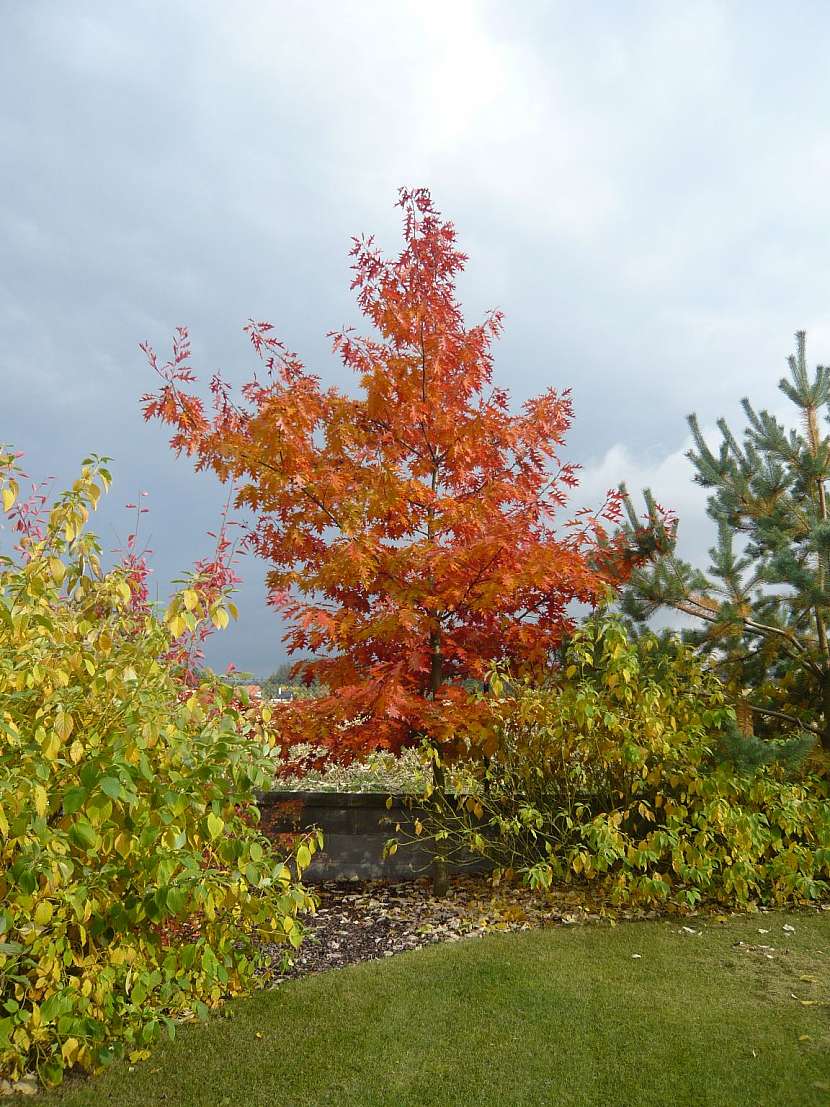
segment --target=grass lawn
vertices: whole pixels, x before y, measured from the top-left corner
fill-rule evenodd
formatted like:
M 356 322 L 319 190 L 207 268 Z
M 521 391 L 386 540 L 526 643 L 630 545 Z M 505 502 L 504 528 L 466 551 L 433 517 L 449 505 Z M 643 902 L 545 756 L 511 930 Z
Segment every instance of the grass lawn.
M 436 947 L 296 981 L 230 1006 L 225 1017 L 183 1027 L 175 1042 L 158 1045 L 150 1060 L 133 1068 L 120 1064 L 92 1081 L 75 1081 L 54 1095 L 19 1101 L 65 1107 L 92 1105 L 191 1107 L 280 1107 L 308 1105 L 371 1107 L 515 1107 L 534 1104 L 645 1107 L 762 1105 L 804 1107 L 830 1104 L 830 913 L 818 914 L 761 914 L 722 922 L 691 920 L 699 935 L 682 933 L 680 922 L 641 922 L 506 934 Z M 775 946 L 771 961 L 764 951 L 734 945 Z

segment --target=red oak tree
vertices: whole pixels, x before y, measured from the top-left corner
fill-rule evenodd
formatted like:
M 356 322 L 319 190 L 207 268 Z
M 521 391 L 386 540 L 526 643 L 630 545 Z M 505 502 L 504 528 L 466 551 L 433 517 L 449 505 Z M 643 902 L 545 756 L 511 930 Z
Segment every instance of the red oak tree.
M 557 532 L 553 522 L 577 482 L 576 467 L 559 456 L 573 412 L 569 392 L 550 389 L 512 413 L 506 391 L 493 385 L 492 344 L 501 331 L 502 315 L 494 310 L 478 325 L 466 328 L 456 296 L 456 278 L 465 265 L 452 224 L 442 220 L 427 190 L 401 191 L 405 245 L 397 259 L 385 259 L 371 238 L 353 239 L 353 289 L 374 333 L 364 338 L 349 329 L 332 334 L 334 349 L 356 376 L 355 394 L 324 387 L 272 334 L 270 324 L 250 322 L 245 329 L 268 372 L 246 384 L 237 403 L 223 379 L 214 376 L 210 409 L 190 388 L 194 381 L 186 329 L 179 329 L 171 360 L 162 366 L 149 346 L 142 347 L 163 381 L 158 392 L 144 396 L 144 414 L 174 426 L 171 445 L 238 486 L 237 504 L 253 511 L 252 546 L 269 564 L 269 601 L 286 619 L 288 652 L 310 651 L 316 659 L 299 664 L 303 680 L 318 679 L 331 693 L 285 710 L 285 740 L 315 741 L 344 761 L 373 747 L 396 750 L 426 734 L 449 750 L 462 737 L 476 739 L 476 705 L 462 681 L 483 676 L 494 659 L 507 659 L 516 670 L 543 670 L 572 625 L 571 603 L 594 604 L 625 570 L 625 557 L 605 531 L 620 518 L 620 493 L 611 491 L 599 512 L 581 511 Z

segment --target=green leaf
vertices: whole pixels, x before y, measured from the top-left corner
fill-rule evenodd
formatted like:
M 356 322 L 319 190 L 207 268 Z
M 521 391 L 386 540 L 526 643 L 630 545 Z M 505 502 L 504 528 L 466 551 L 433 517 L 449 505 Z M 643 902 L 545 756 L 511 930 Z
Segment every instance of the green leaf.
M 98 845 L 99 839 L 98 834 L 88 821 L 82 819 L 74 821 L 70 830 L 69 835 L 71 840 L 82 848 L 88 850 L 94 849 Z
M 38 1074 L 42 1082 L 48 1087 L 53 1087 L 58 1085 L 63 1081 L 64 1066 L 62 1058 L 59 1054 L 53 1054 L 52 1056 L 38 1064 L 37 1069 Z
M 185 889 L 178 887 L 170 887 L 167 893 L 167 907 L 174 915 L 183 915 L 187 901 L 187 895 Z
M 117 778 L 110 776 L 106 776 L 100 782 L 100 788 L 106 795 L 113 799 L 119 799 L 123 792 L 121 783 Z
M 63 803 L 63 810 L 66 815 L 71 815 L 77 812 L 83 805 L 87 797 L 88 793 L 86 789 L 82 787 L 76 787 L 67 791 L 64 796 Z
M 12 873 L 19 888 L 26 895 L 31 895 L 37 886 L 37 877 L 31 865 L 24 862 L 18 862 L 13 866 Z

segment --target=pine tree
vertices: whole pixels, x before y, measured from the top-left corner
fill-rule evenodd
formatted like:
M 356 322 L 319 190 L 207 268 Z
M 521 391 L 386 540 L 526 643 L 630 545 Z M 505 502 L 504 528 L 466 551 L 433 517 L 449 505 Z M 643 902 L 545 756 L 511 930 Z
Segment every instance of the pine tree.
M 830 436 L 821 432 L 821 416 L 830 419 L 830 369 L 819 365 L 811 376 L 807 366 L 805 332 L 796 333 L 796 353 L 788 358 L 789 378 L 781 379 L 779 389 L 799 409 L 800 429 L 788 429 L 767 410 L 757 412 L 746 398 L 742 402 L 747 421 L 741 444 L 722 418 L 717 423 L 722 439 L 717 453 L 710 449 L 693 414 L 688 419 L 695 446 L 687 455 L 695 468 L 695 481 L 711 491 L 706 511 L 717 527 L 717 543 L 709 552 L 712 564 L 705 573 L 676 557 L 676 526 L 671 532 L 668 551 L 634 570 L 621 601 L 624 612 L 637 621 L 643 621 L 665 606 L 695 618 L 699 625 L 687 635 L 708 653 L 735 694 L 741 716 L 749 711 L 760 735 L 772 735 L 781 729 L 812 732 L 830 751 L 830 650 L 827 643 L 830 618 L 830 523 L 828 519 L 827 482 L 830 477 Z M 631 534 L 641 529 L 626 492 Z M 656 507 L 648 490 L 645 499 L 651 515 Z

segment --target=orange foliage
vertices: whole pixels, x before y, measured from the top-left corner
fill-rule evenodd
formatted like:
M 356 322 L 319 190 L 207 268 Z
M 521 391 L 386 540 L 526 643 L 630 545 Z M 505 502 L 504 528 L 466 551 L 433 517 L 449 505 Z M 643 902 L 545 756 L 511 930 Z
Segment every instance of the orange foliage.
M 383 257 L 371 238 L 354 239 L 352 288 L 375 333 L 365 338 L 348 329 L 332 334 L 334 349 L 356 377 L 355 395 L 323 386 L 272 334 L 270 324 L 250 322 L 246 330 L 268 373 L 246 385 L 238 404 L 221 378 L 212 380 L 212 412 L 192 393 L 187 332 L 180 328 L 171 361 L 161 367 L 151 349 L 144 348 L 163 381 L 159 392 L 144 397 L 144 413 L 174 426 L 172 444 L 238 487 L 237 504 L 255 513 L 251 542 L 269 565 L 270 602 L 288 620 L 287 648 L 317 655 L 300 667 L 302 679 L 322 681 L 331 695 L 286 706 L 279 716 L 287 740 L 317 741 L 344 761 L 370 748 L 398 749 L 425 734 L 447 746 L 460 737 L 476 737 L 476 703 L 460 682 L 484 675 L 492 659 L 507 659 L 519 669 L 546 667 L 572 624 L 571 602 L 593 603 L 631 567 L 605 531 L 620 518 L 620 496 L 612 491 L 598 513 L 580 512 L 556 532 L 553 522 L 577 482 L 576 467 L 559 456 L 572 415 L 570 394 L 550 389 L 512 412 L 506 390 L 494 386 L 491 348 L 503 325 L 497 310 L 475 326 L 466 328 L 454 286 L 467 258 L 457 249 L 455 227 L 441 218 L 426 190 L 401 191 L 404 250 L 392 261 Z

